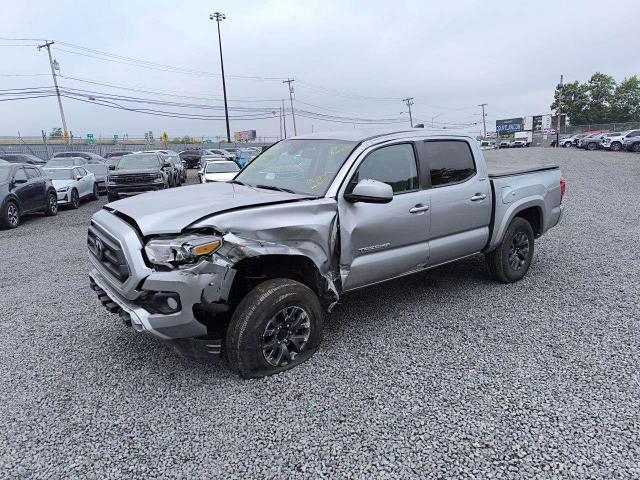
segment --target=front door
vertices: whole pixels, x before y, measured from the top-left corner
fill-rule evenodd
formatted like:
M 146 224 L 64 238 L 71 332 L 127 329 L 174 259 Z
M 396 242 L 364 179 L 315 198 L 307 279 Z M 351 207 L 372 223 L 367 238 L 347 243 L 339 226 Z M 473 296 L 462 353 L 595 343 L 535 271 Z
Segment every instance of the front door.
M 367 153 L 350 180 L 346 190 L 348 194 L 361 179 L 373 179 L 389 184 L 395 192 L 392 201 L 385 204 L 366 203 L 362 202 L 350 203 L 343 198 L 339 198 L 339 218 L 341 243 L 340 266 L 342 289 L 346 291 L 402 275 L 424 267 L 428 261 L 429 201 L 429 192 L 420 188 L 418 170 L 413 143 L 400 143 L 377 148 Z
M 36 194 L 34 186 L 29 180 L 25 168 L 21 167 L 16 170 L 14 177 L 14 192 L 17 196 L 20 202 L 20 207 L 23 212 L 31 211 L 36 208 L 36 202 L 35 198 Z

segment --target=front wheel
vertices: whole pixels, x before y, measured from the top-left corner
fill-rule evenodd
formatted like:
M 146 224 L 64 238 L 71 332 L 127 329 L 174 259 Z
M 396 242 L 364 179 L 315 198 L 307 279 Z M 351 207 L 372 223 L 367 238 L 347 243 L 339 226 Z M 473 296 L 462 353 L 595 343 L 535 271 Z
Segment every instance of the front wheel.
M 70 206 L 74 209 L 78 209 L 80 205 L 80 200 L 79 196 L 78 191 L 74 189 L 71 192 Z
M 597 144 L 593 143 L 589 143 L 587 146 L 587 148 L 589 151 L 593 151 L 597 149 Z
M 231 319 L 227 330 L 224 349 L 228 365 L 234 372 L 245 378 L 263 377 L 287 370 L 309 359 L 317 349 L 322 337 L 323 314 L 319 300 L 315 293 L 306 286 L 296 281 L 287 279 L 273 279 L 262 283 L 249 292 L 237 307 Z
M 613 142 L 610 147 L 610 150 L 613 151 L 620 151 L 622 146 L 620 142 Z
M 633 144 L 631 148 L 632 151 L 637 153 L 640 152 L 640 142 Z
M 494 250 L 486 255 L 485 258 L 490 277 L 495 280 L 506 283 L 512 283 L 517 281 L 524 277 L 530 267 L 534 251 L 534 235 L 533 230 L 529 222 L 523 218 L 517 216 L 513 220 L 507 230 L 500 245 Z
M 47 203 L 44 211 L 47 216 L 53 216 L 57 215 L 58 211 L 57 194 L 54 192 L 50 192 L 47 196 Z
M 18 205 L 13 201 L 8 201 L 5 205 L 0 218 L 0 228 L 11 229 L 16 228 L 20 222 L 20 211 Z

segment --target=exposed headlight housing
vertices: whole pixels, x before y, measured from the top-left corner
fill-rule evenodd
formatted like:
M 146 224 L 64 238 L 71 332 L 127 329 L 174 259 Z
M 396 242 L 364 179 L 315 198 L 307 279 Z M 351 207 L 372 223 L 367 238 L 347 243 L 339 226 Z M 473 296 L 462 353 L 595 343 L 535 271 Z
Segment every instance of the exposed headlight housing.
M 195 264 L 199 259 L 207 256 L 215 252 L 222 244 L 222 239 L 216 236 L 199 234 L 187 234 L 172 238 L 155 239 L 148 242 L 145 247 L 145 252 L 150 262 L 156 265 L 173 268 L 186 264 Z
M 162 183 L 164 182 L 164 178 L 163 178 L 162 174 L 158 173 L 154 179 L 154 183 Z
M 68 186 L 64 187 L 62 187 L 57 189 L 57 192 L 62 193 L 68 192 L 67 191 L 71 188 Z

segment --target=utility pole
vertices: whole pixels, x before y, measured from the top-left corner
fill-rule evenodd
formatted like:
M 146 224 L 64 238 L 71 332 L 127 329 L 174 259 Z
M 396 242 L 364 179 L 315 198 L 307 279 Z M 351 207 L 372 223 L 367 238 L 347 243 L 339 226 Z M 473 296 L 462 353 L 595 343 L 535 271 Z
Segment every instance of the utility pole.
M 286 123 L 286 113 L 284 103 L 284 99 L 281 99 L 282 104 L 283 122 L 284 137 L 285 139 L 287 138 Z
M 485 106 L 489 105 L 487 103 L 483 103 L 479 105 L 482 109 L 483 129 L 484 134 L 483 137 L 485 139 L 487 138 L 486 125 L 486 121 Z
M 295 114 L 294 110 L 292 97 L 294 90 L 292 84 L 293 81 L 294 83 L 294 79 L 288 79 L 282 82 L 283 83 L 287 83 L 289 87 L 289 92 L 291 109 L 293 122 L 294 132 L 294 136 L 297 135 L 297 130 L 296 125 Z
M 226 87 L 224 70 L 222 50 L 221 42 L 220 23 L 222 20 L 227 19 L 225 15 L 219 12 L 215 12 L 209 16 L 210 20 L 215 20 L 217 22 L 217 26 L 219 43 L 220 63 L 221 63 L 222 81 L 225 112 L 226 127 L 227 137 L 227 142 L 231 143 L 229 120 L 228 107 L 227 102 Z
M 282 124 L 283 116 L 283 107 L 279 107 L 279 139 L 282 140 L 283 136 Z
M 560 82 L 557 86 L 559 93 L 559 97 L 557 111 L 557 118 L 556 141 L 556 147 L 559 147 L 559 135 L 561 124 L 561 115 L 562 97 L 564 85 L 563 84 L 563 75 L 561 75 Z
M 65 117 L 62 104 L 61 97 L 57 81 L 57 76 L 55 72 L 56 68 L 60 68 L 56 61 L 53 60 L 50 47 L 55 43 L 54 40 L 38 46 L 38 50 L 45 48 L 47 49 L 51 70 L 60 112 L 63 127 L 65 143 L 68 141 L 69 135 L 68 131 Z
M 408 108 L 408 112 L 410 119 L 410 125 L 413 129 L 412 113 L 411 110 L 411 106 L 414 104 L 413 97 L 409 97 L 405 98 L 401 101 L 405 102 Z

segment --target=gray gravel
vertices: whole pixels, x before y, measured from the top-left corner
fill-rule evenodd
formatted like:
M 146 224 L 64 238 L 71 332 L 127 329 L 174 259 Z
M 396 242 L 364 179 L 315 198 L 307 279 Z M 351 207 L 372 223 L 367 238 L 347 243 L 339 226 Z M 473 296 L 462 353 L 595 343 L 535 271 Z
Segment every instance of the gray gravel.
M 234 377 L 220 361 L 205 362 L 183 359 L 165 346 L 122 325 L 115 316 L 107 314 L 88 287 L 85 236 L 88 218 L 104 201 L 86 203 L 78 211 L 62 211 L 56 218 L 34 217 L 16 230 L 0 232 L 0 478 L 307 478 L 542 477 L 619 478 L 640 477 L 640 263 L 637 244 L 640 237 L 640 154 L 533 149 L 489 152 L 493 158 L 546 157 L 561 164 L 568 181 L 564 222 L 539 241 L 530 275 L 515 286 L 489 282 L 479 257 L 350 295 L 329 315 L 323 346 L 309 362 L 285 374 L 251 382 Z

